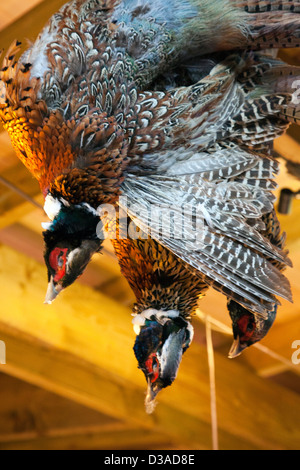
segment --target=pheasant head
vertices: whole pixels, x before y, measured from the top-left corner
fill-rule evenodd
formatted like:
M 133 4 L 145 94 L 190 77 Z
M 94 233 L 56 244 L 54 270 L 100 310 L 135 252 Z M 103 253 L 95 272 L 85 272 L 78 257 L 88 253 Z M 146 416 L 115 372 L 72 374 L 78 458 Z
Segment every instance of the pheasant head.
M 234 358 L 240 355 L 245 349 L 258 342 L 265 337 L 275 321 L 277 310 L 277 303 L 272 310 L 270 310 L 266 318 L 253 313 L 243 307 L 239 304 L 231 300 L 228 304 L 228 308 L 231 319 L 234 338 L 234 341 L 229 353 L 229 358 Z
M 177 311 L 158 311 L 153 309 L 149 309 L 141 314 L 136 315 L 134 319 L 135 329 L 138 334 L 134 346 L 134 350 L 140 369 L 144 372 L 148 385 L 146 400 L 146 411 L 151 414 L 154 409 L 156 396 L 162 389 L 171 385 L 176 377 L 183 353 L 187 350 L 191 343 L 193 338 L 193 328 L 190 322 L 181 317 Z
M 51 196 L 47 196 L 45 207 L 49 212 L 50 205 L 53 210 L 56 206 L 56 213 L 52 222 L 43 224 L 44 229 L 48 229 L 44 232 L 45 250 L 44 257 L 48 272 L 48 281 L 49 283 L 45 303 L 52 303 L 60 292 L 71 284 L 82 274 L 93 255 L 95 253 L 101 250 L 103 237 L 101 237 L 102 229 L 102 224 L 96 211 L 86 204 L 82 204 L 74 206 L 68 203 L 64 200 L 54 200 Z
M 62 171 L 49 185 L 44 208 L 47 214 L 52 222 L 43 225 L 46 230 L 44 234 L 45 246 L 45 260 L 48 270 L 49 285 L 46 300 L 50 304 L 62 290 L 74 282 L 84 271 L 94 253 L 99 252 L 105 236 L 106 223 L 100 217 L 102 207 L 115 206 L 120 194 L 120 185 L 123 180 L 122 173 L 125 166 L 126 156 L 126 148 L 122 134 L 112 120 L 108 121 L 104 115 L 95 115 L 82 118 L 71 135 L 72 150 L 77 152 L 76 164 Z M 98 130 L 92 133 L 96 125 Z

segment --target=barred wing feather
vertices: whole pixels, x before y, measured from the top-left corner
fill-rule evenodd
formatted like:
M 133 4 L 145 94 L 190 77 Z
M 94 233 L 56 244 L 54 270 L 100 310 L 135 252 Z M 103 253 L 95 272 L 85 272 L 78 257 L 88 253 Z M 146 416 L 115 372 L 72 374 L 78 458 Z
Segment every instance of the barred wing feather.
M 232 167 L 230 172 L 230 155 L 225 149 L 223 158 L 218 159 L 218 154 L 201 154 L 186 161 L 173 166 L 167 174 L 148 177 L 128 175 L 122 187 L 123 193 L 128 199 L 128 213 L 138 227 L 165 246 L 189 266 L 207 276 L 207 283 L 259 314 L 263 315 L 270 306 L 277 302 L 275 295 L 291 301 L 290 284 L 278 268 L 291 264 L 285 252 L 272 244 L 261 232 L 264 227 L 262 216 L 273 210 L 274 196 L 272 192 L 274 185 L 272 178 L 277 169 L 276 163 L 268 157 L 258 157 L 241 150 L 243 164 L 238 171 L 237 166 L 238 151 L 232 151 Z M 227 178 L 230 173 L 235 178 Z M 223 172 L 222 164 L 226 165 Z M 211 166 L 207 163 L 211 160 Z

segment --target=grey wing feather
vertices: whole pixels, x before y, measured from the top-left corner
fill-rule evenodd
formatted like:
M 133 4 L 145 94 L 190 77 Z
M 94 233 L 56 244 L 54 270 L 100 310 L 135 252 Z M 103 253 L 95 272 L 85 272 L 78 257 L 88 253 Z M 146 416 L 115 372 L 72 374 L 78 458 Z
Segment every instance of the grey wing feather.
M 291 300 L 291 293 L 289 283 L 277 266 L 291 265 L 285 252 L 274 245 L 256 229 L 256 225 L 262 228 L 262 216 L 273 209 L 274 197 L 272 190 L 274 186 L 273 176 L 278 170 L 277 163 L 267 157 L 261 157 L 242 151 L 238 162 L 238 148 L 232 150 L 232 158 L 228 152 L 203 153 L 193 157 L 189 160 L 175 164 L 165 174 L 150 177 L 128 176 L 122 186 L 123 192 L 128 198 L 128 213 L 139 227 L 169 249 L 186 263 L 206 276 L 209 283 L 215 288 L 224 292 L 230 292 L 232 297 L 261 315 L 276 301 L 275 296 Z M 272 264 L 271 260 L 275 261 L 277 265 Z

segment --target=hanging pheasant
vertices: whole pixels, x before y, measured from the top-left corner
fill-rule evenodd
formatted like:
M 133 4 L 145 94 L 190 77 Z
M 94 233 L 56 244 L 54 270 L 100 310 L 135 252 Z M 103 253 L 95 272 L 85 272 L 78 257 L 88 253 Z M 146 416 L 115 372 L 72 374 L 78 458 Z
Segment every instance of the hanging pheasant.
M 150 237 L 141 238 L 141 232 L 137 232 L 137 237 L 127 237 L 129 230 L 127 230 L 112 241 L 123 274 L 126 278 L 136 297 L 136 303 L 134 307 L 134 329 L 137 334 L 134 350 L 138 363 L 139 368 L 144 372 L 148 385 L 148 390 L 146 398 L 146 410 L 151 414 L 155 405 L 155 398 L 160 390 L 172 384 L 176 377 L 183 353 L 187 350 L 193 340 L 193 328 L 190 320 L 191 316 L 195 314 L 200 296 L 204 295 L 208 287 L 205 281 L 205 277 L 182 262 L 170 251 Z M 123 223 L 123 229 L 133 225 L 134 230 L 138 230 L 131 221 L 124 218 Z
M 101 250 L 105 227 L 100 225 L 98 207 L 109 204 L 126 208 L 138 227 L 151 235 L 153 241 L 188 270 L 198 273 L 195 289 L 200 291 L 204 281 L 253 313 L 266 318 L 277 302 L 276 295 L 291 300 L 289 284 L 278 267 L 289 263 L 286 254 L 263 235 L 263 215 L 273 210 L 273 179 L 278 170 L 276 163 L 267 155 L 274 138 L 284 132 L 290 121 L 299 121 L 299 107 L 293 98 L 294 86 L 300 71 L 273 59 L 250 51 L 276 47 L 292 47 L 300 44 L 300 2 L 294 1 L 284 4 L 280 1 L 208 1 L 201 0 L 137 1 L 75 0 L 67 4 L 53 17 L 29 50 L 16 60 L 20 44 L 16 42 L 7 53 L 1 73 L 1 93 L 0 118 L 10 135 L 17 154 L 39 182 L 45 198 L 45 210 L 52 222 L 45 226 L 45 260 L 48 268 L 49 286 L 46 301 L 50 302 L 82 273 L 94 253 Z M 213 57 L 214 51 L 249 50 L 220 60 Z M 168 227 L 160 224 L 169 217 L 173 220 Z M 202 54 L 210 54 L 210 58 L 200 59 Z

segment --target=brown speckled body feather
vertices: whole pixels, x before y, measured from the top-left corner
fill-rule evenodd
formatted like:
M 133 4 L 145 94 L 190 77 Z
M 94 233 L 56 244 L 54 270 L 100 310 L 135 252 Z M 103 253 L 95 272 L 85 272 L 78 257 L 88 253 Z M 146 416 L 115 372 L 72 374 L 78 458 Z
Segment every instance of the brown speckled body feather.
M 134 308 L 134 312 L 139 314 L 148 309 L 165 310 L 163 311 L 176 310 L 184 317 L 189 317 L 194 314 L 197 307 L 199 298 L 203 296 L 208 288 L 203 277 L 195 271 L 194 275 L 181 261 L 168 250 L 151 238 L 146 239 L 127 239 L 116 239 L 112 241 L 122 273 L 126 278 L 136 297 L 136 304 Z

